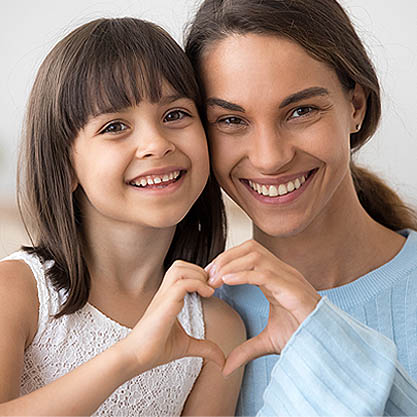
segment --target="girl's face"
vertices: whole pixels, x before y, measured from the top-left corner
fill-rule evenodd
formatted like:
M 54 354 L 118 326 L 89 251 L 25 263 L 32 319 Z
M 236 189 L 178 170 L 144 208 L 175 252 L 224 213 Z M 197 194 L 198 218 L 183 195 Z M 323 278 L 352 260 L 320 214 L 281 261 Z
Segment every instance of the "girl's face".
M 124 109 L 115 113 L 102 114 L 91 118 L 76 138 L 73 147 L 72 157 L 74 169 L 77 177 L 73 188 L 82 187 L 84 215 L 88 221 L 95 219 L 97 224 L 114 223 L 125 223 L 148 227 L 162 228 L 174 226 L 185 216 L 204 188 L 209 174 L 208 151 L 204 131 L 194 102 L 190 99 L 180 96 L 165 84 L 161 100 L 157 104 L 144 100 L 137 106 Z
M 208 48 L 202 59 L 202 74 L 207 100 L 208 133 L 212 154 L 212 164 L 219 183 L 227 193 L 252 219 L 256 228 L 271 236 L 291 236 L 304 230 L 319 217 L 325 219 L 342 205 L 351 204 L 353 188 L 349 173 L 350 150 L 349 145 L 349 136 L 362 121 L 366 102 L 363 91 L 359 86 L 349 92 L 343 89 L 334 71 L 325 64 L 314 59 L 298 44 L 280 37 L 250 34 L 229 36 Z

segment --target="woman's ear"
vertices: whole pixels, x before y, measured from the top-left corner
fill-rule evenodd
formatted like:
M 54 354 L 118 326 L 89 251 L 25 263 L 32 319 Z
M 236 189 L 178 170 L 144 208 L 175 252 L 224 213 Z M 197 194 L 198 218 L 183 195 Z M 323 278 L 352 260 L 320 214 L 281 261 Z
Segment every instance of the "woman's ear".
M 363 88 L 360 84 L 356 83 L 354 88 L 350 93 L 350 97 L 352 105 L 352 120 L 351 133 L 356 133 L 360 131 L 362 126 L 362 123 L 365 117 L 367 106 L 367 95 Z

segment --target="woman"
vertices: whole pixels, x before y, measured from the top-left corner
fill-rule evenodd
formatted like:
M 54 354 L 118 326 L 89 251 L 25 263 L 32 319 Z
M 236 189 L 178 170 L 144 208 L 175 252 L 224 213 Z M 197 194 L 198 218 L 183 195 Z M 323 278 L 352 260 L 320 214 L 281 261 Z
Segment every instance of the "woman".
M 344 10 L 335 0 L 204 0 L 187 35 L 186 51 L 198 74 L 206 100 L 206 120 L 215 174 L 223 189 L 252 218 L 254 240 L 226 251 L 207 267 L 213 286 L 220 287 L 221 296 L 239 311 L 246 323 L 249 340 L 229 354 L 224 371 L 227 375 L 242 364 L 247 363 L 237 414 L 248 415 L 355 415 L 417 415 L 417 333 L 417 215 L 373 174 L 355 165 L 351 157 L 375 132 L 381 113 L 380 90 L 374 69 Z

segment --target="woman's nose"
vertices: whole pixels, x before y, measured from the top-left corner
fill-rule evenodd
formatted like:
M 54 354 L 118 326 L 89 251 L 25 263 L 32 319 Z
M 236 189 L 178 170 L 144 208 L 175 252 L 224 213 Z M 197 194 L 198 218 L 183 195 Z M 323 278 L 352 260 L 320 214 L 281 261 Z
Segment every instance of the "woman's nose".
M 275 174 L 284 166 L 290 162 L 294 157 L 295 151 L 293 146 L 280 135 L 278 129 L 266 128 L 254 130 L 253 136 L 248 142 L 247 152 L 248 154 L 248 158 L 253 166 L 262 174 Z

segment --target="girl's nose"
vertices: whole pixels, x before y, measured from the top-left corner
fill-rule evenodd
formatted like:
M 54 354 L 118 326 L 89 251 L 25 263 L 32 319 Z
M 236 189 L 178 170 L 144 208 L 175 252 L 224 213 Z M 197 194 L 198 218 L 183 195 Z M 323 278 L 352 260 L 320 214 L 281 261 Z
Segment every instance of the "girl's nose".
M 136 153 L 136 157 L 141 159 L 145 158 L 147 159 L 151 158 L 155 158 L 160 159 L 175 151 L 176 148 L 174 143 L 162 134 L 162 133 L 155 130 L 140 133 L 138 140 L 138 144 Z

